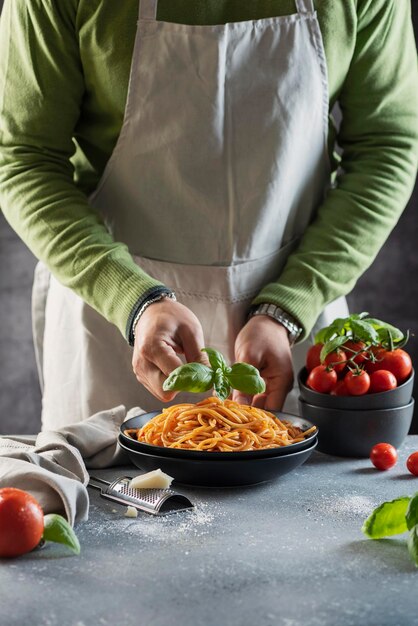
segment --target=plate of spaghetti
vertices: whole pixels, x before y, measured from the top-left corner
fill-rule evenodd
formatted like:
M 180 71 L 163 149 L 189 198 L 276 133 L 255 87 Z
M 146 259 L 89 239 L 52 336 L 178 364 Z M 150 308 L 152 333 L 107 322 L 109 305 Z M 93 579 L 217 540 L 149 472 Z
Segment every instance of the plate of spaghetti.
M 179 404 L 154 412 L 131 418 L 122 425 L 118 441 L 127 452 L 134 464 L 143 469 L 155 469 L 159 467 L 180 482 L 205 486 L 221 486 L 244 485 L 271 479 L 286 472 L 305 461 L 316 446 L 318 430 L 314 425 L 301 418 L 281 413 L 274 413 L 228 400 L 223 401 L 213 397 L 194 404 Z
M 255 456 L 268 456 L 276 454 L 286 454 L 308 446 L 317 435 L 317 427 L 301 418 L 280 413 L 275 414 L 258 408 L 239 404 L 230 400 L 221 401 L 215 396 L 194 404 L 178 404 L 164 409 L 159 413 L 149 413 L 130 419 L 122 425 L 121 433 L 128 443 L 135 442 L 136 448 L 151 453 L 157 448 L 162 449 L 170 455 L 178 453 L 182 455 L 186 454 L 202 458 L 203 453 L 207 459 L 220 454 L 226 459 L 238 453 Z

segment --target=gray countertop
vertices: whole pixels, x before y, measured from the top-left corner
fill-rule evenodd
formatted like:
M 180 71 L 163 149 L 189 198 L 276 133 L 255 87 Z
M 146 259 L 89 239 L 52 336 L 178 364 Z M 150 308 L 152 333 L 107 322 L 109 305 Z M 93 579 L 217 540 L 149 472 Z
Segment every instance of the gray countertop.
M 76 527 L 82 548 L 80 557 L 69 556 L 62 546 L 50 544 L 42 549 L 11 561 L 0 560 L 0 625 L 5 626 L 43 625 L 48 626 L 121 625 L 184 626 L 323 626 L 418 626 L 418 570 L 409 559 L 404 536 L 377 542 L 363 538 L 361 524 L 374 507 L 382 501 L 418 491 L 418 479 L 411 476 L 404 467 L 407 456 L 418 447 L 418 436 L 409 437 L 401 449 L 398 465 L 388 472 L 377 472 L 367 460 L 339 459 L 315 453 L 306 464 L 276 481 L 253 487 L 219 490 L 176 487 L 194 501 L 196 510 L 158 518 L 141 513 L 137 519 L 123 517 L 125 508 L 101 498 L 96 490 L 91 490 L 90 520 Z M 135 475 L 135 467 L 94 472 L 107 480 L 124 474 Z

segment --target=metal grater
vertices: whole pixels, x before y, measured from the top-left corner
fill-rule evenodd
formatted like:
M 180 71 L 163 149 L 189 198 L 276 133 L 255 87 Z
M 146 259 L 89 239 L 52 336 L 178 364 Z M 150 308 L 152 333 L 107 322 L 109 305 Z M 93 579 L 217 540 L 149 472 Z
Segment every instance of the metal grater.
M 132 477 L 122 477 L 117 479 L 111 483 L 96 477 L 91 476 L 88 485 L 101 491 L 101 497 L 117 502 L 126 506 L 130 505 L 141 511 L 154 515 L 161 515 L 168 514 L 190 509 L 194 506 L 190 500 L 185 496 L 170 489 L 134 489 L 129 486 Z

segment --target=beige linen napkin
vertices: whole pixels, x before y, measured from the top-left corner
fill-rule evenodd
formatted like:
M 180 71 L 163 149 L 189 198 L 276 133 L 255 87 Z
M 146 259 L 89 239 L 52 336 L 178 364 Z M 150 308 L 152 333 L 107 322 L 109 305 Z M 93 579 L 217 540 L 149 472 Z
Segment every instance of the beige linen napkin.
M 102 468 L 129 463 L 128 458 L 116 443 L 120 425 L 129 417 L 143 413 L 141 409 L 132 409 L 127 413 L 125 407 L 120 406 L 113 409 L 97 413 L 85 421 L 54 431 L 45 431 L 34 437 L 0 437 L 0 487 L 15 487 L 29 492 L 38 500 L 45 513 L 64 513 L 71 524 L 88 519 L 89 499 L 87 489 L 89 478 L 87 468 Z

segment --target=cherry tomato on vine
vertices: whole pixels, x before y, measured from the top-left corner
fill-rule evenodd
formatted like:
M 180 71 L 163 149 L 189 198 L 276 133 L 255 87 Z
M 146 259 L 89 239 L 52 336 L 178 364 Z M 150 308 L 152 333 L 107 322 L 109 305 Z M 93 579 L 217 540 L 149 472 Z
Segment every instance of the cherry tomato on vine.
M 324 364 L 328 366 L 332 366 L 332 367 L 337 373 L 337 374 L 341 373 L 344 369 L 346 365 L 347 358 L 346 354 L 343 350 L 339 349 L 327 355 Z M 339 364 L 331 365 L 334 363 L 338 363 Z
M 406 464 L 408 471 L 415 476 L 418 476 L 418 452 L 413 452 L 408 458 Z
M 379 369 L 384 369 L 393 373 L 397 380 L 398 384 L 404 382 L 410 374 L 412 370 L 412 362 L 408 353 L 400 348 L 398 348 L 391 351 L 386 351 L 383 353 L 378 353 L 382 358 Z
M 369 393 L 378 393 L 391 390 L 397 388 L 397 381 L 395 376 L 389 370 L 380 369 L 370 374 L 370 386 Z
M 381 346 L 370 346 L 369 351 L 369 357 L 363 364 L 364 369 L 370 374 L 382 368 L 381 363 L 383 357 L 383 353 L 387 351 Z M 370 354 L 372 352 L 372 357 Z
M 309 348 L 306 357 L 306 368 L 310 371 L 321 364 L 320 359 L 320 353 L 324 343 L 317 343 Z
M 35 548 L 40 543 L 44 528 L 44 517 L 42 509 L 36 499 L 28 493 L 19 489 L 11 488 L 2 488 L 0 491 L 0 557 L 13 557 L 21 555 Z
M 336 384 L 338 379 L 337 374 L 334 369 L 330 369 L 324 365 L 319 365 L 312 370 L 309 375 L 307 381 L 307 385 L 312 389 L 321 393 L 329 393 Z
M 350 395 L 358 396 L 363 395 L 367 393 L 370 387 L 370 378 L 368 374 L 365 370 L 352 371 L 350 370 L 344 378 L 344 382 L 345 382 Z
M 355 352 L 360 352 L 358 351 L 366 349 L 366 344 L 361 341 L 357 341 L 349 340 L 343 344 L 343 347 L 346 351 L 348 360 L 352 357 Z M 366 353 L 360 353 L 353 358 L 353 363 L 360 364 L 366 361 Z
M 372 447 L 370 454 L 370 459 L 373 464 L 378 470 L 382 471 L 387 470 L 394 466 L 397 462 L 398 456 L 396 448 L 390 444 L 386 443 L 379 443 Z

